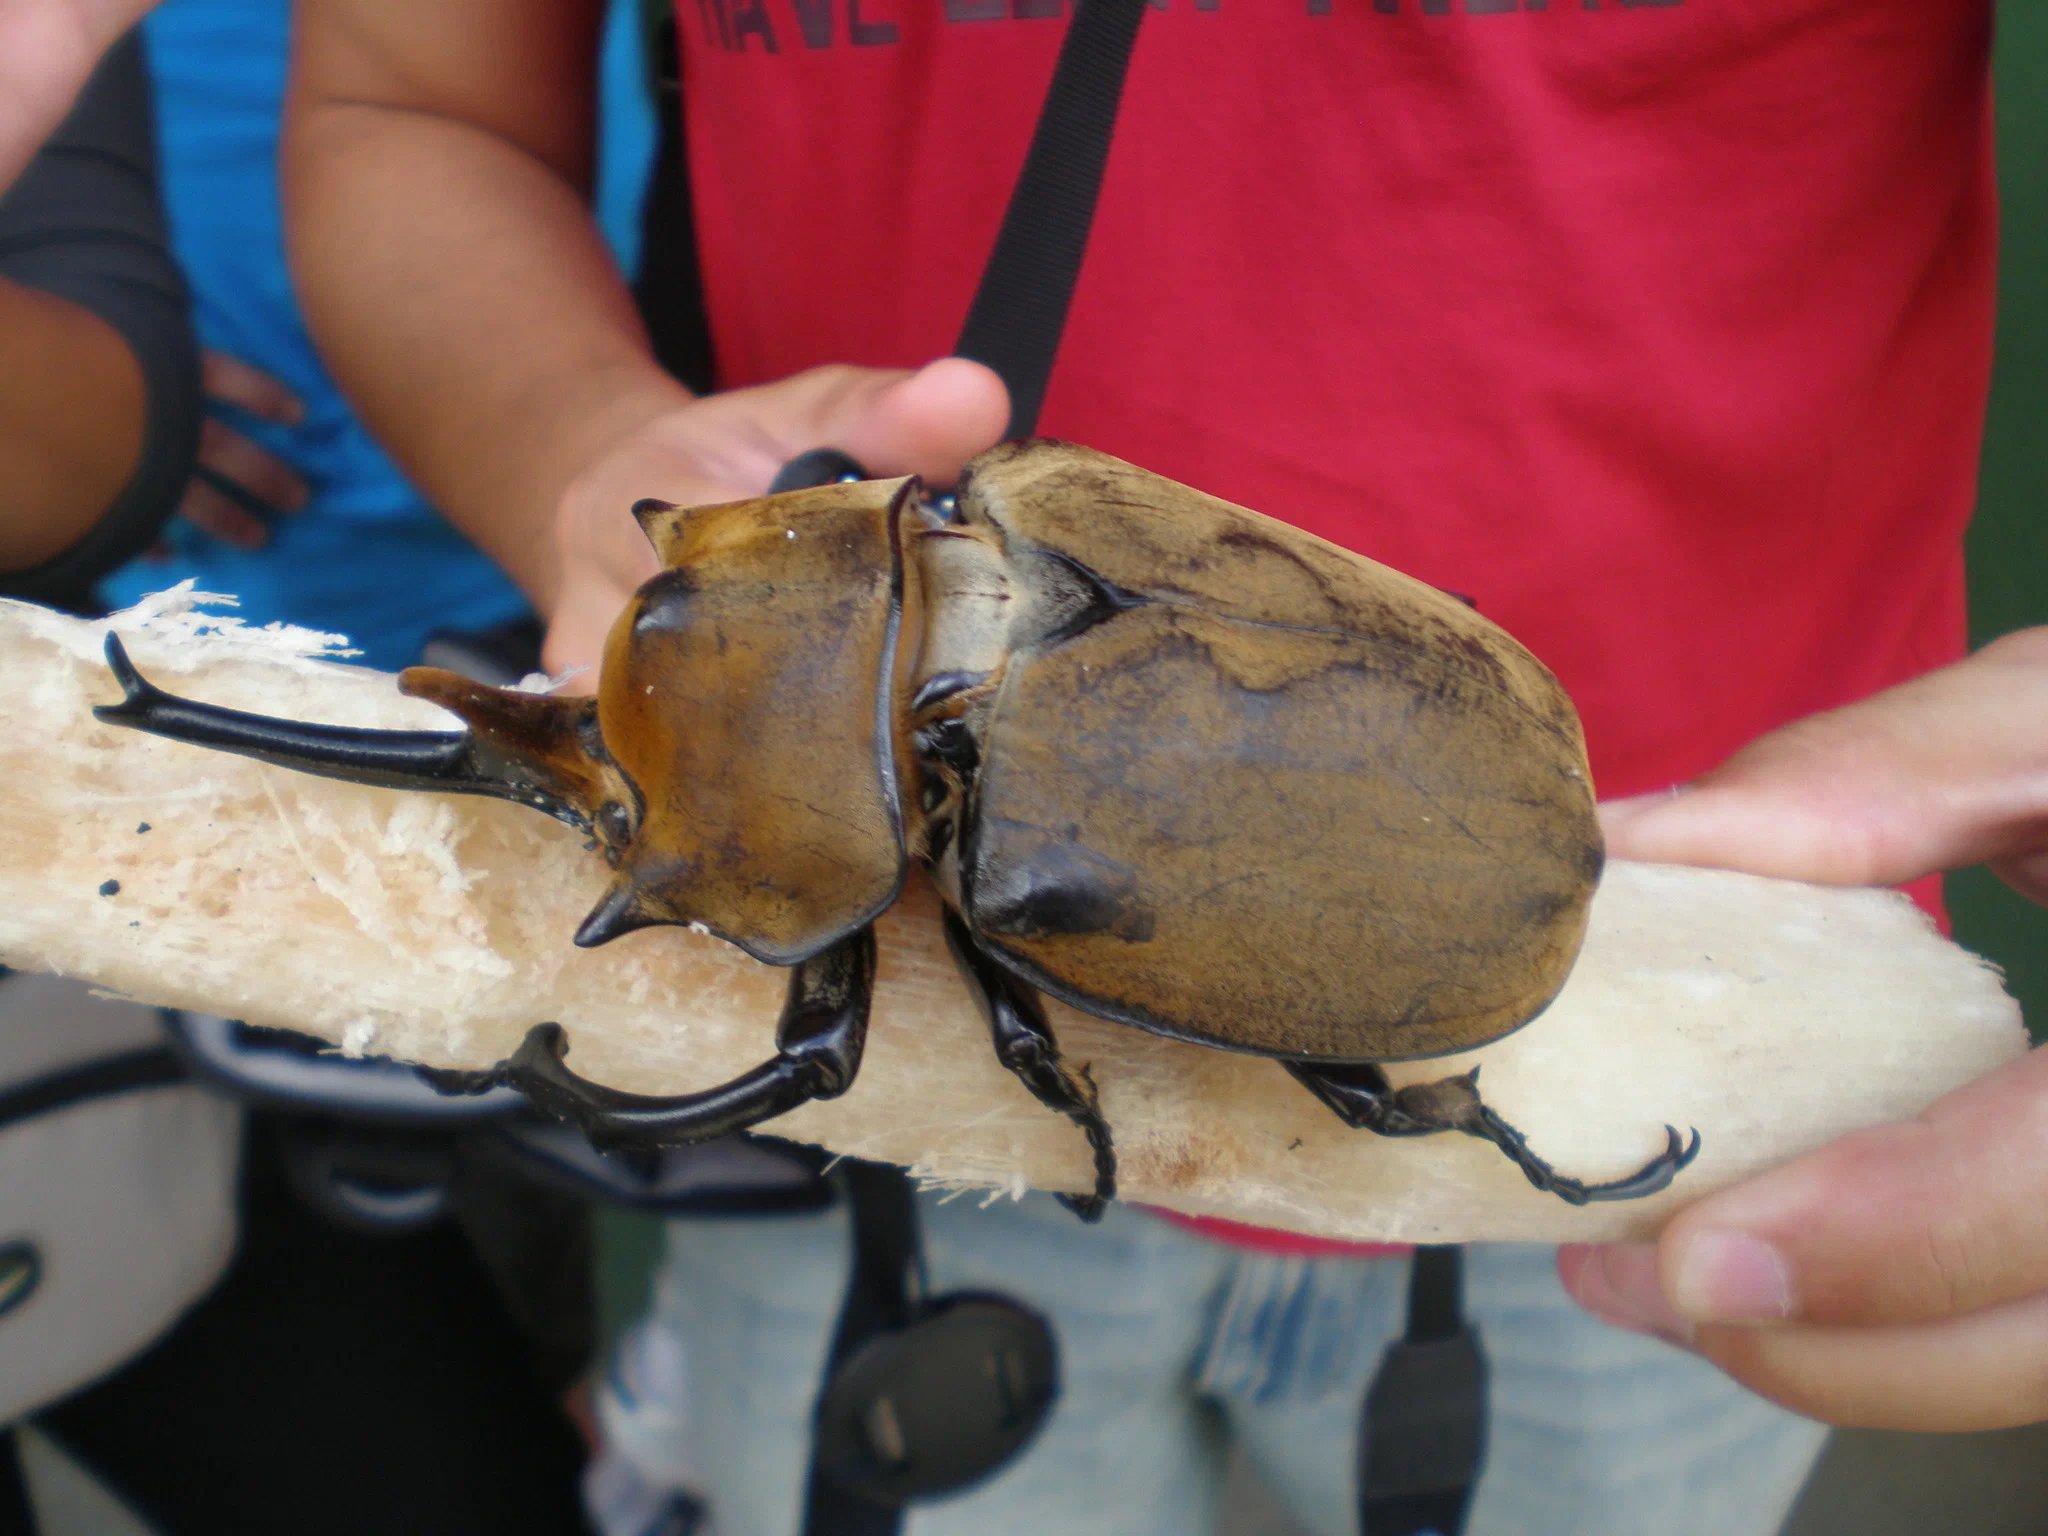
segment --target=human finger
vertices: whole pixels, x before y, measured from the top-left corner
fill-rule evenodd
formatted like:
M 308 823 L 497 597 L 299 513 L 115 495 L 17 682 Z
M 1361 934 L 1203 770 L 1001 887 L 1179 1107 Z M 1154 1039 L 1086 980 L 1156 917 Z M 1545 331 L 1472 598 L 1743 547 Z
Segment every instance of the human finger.
M 202 426 L 198 457 L 198 471 L 217 482 L 225 482 L 230 496 L 237 490 L 263 507 L 280 513 L 301 510 L 310 495 L 306 482 L 288 463 L 218 420 L 208 419 Z
M 968 460 L 1000 441 L 1010 413 L 1007 392 L 998 375 L 984 365 L 962 358 L 942 358 L 900 378 L 869 382 L 865 388 L 832 401 L 833 408 L 818 424 L 818 445 L 843 448 L 877 477 L 914 473 L 935 487 L 953 484 Z
M 289 388 L 272 376 L 228 354 L 207 349 L 202 355 L 202 391 L 211 400 L 234 406 L 262 419 L 285 424 L 295 424 L 303 418 L 303 405 Z
M 2048 847 L 2007 858 L 1995 858 L 1988 861 L 1989 868 L 2006 884 L 2021 895 L 2038 904 L 2048 905 Z
M 576 571 L 565 578 L 554 613 L 549 618 L 542 650 L 543 670 L 563 679 L 560 691 L 569 695 L 595 692 L 604 646 L 612 624 L 630 597 L 630 589 L 588 571 Z
M 1791 1319 L 1828 1324 L 1899 1323 L 1951 1316 L 2048 1289 L 2048 1051 L 2038 1050 L 1945 1096 L 1912 1120 L 1854 1132 L 1770 1172 L 1709 1196 L 1674 1219 L 1659 1239 L 1663 1288 L 1681 1314 L 1698 1323 Z
M 554 526 L 562 585 L 551 606 L 546 656 L 549 668 L 597 666 L 610 624 L 637 585 L 656 569 L 652 553 L 629 511 L 635 501 L 648 497 L 691 506 L 762 495 L 784 462 L 803 451 L 827 446 L 847 452 L 877 477 L 915 472 L 936 485 L 951 484 L 966 460 L 996 441 L 1007 418 L 1007 397 L 999 378 L 984 366 L 961 359 L 944 359 L 912 372 L 829 365 L 768 384 L 705 397 L 642 424 L 587 467 L 565 494 Z
M 253 550 L 263 547 L 271 537 L 268 524 L 203 478 L 196 477 L 189 481 L 178 505 L 178 514 L 194 527 L 234 547 Z
M 1895 886 L 1936 871 L 1989 861 L 2038 895 L 2048 888 L 2048 715 L 2048 627 L 2008 635 L 1965 661 L 1839 710 L 1805 718 L 1759 739 L 1709 773 L 1676 791 L 1603 805 L 1602 818 L 1610 852 L 1622 858 L 1713 865 L 1827 883 Z
M 2048 1294 L 2039 1294 L 1953 1318 L 1908 1325 L 1768 1328 L 1721 1326 L 1698 1329 L 1691 1346 L 1737 1381 L 1790 1409 L 1838 1426 L 1922 1432 L 1969 1432 L 2013 1427 L 2048 1419 Z
M 1658 1255 L 1652 1244 L 1572 1245 L 1559 1251 L 1559 1272 L 1568 1292 L 1588 1311 L 1622 1328 L 1659 1337 L 1704 1356 L 1735 1380 L 1792 1410 L 1842 1426 L 1937 1432 L 2009 1427 L 2048 1418 L 2048 1293 L 2038 1293 L 1952 1318 L 1893 1325 L 1696 1325 L 1670 1305 L 1657 1281 Z
M 951 485 L 968 459 L 998 442 L 1008 416 L 1007 393 L 998 376 L 981 363 L 945 357 L 912 371 L 827 364 L 775 382 L 707 397 L 677 415 L 667 446 L 675 455 L 676 480 L 652 494 L 687 505 L 693 499 L 726 499 L 763 494 L 783 463 L 798 454 L 823 447 L 844 451 L 877 479 L 914 473 L 933 486 Z
M 1771 1171 L 1708 1197 L 1677 1215 L 1660 1236 L 1653 1264 L 1640 1246 L 1601 1249 L 1560 1259 L 1567 1286 L 1596 1311 L 1669 1335 L 1716 1324 L 1894 1325 L 1949 1318 L 2048 1290 L 2048 1051 L 2043 1048 L 1946 1096 L 1913 1120 L 1852 1133 Z

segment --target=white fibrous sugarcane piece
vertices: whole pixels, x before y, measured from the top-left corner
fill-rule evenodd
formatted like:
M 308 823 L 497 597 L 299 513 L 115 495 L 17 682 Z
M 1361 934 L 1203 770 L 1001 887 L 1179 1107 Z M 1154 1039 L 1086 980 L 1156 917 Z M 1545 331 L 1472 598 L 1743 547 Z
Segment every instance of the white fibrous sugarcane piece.
M 510 1054 L 534 1022 L 560 1021 L 576 1073 L 623 1089 L 658 1095 L 711 1087 L 768 1058 L 787 976 L 702 933 L 657 927 L 587 952 L 569 942 L 608 874 L 573 829 L 498 800 L 356 787 L 94 721 L 90 707 L 120 698 L 101 653 L 108 626 L 0 601 L 0 962 L 85 978 L 122 995 L 319 1035 L 346 1051 L 449 1067 L 485 1067 Z M 1590 1181 L 1627 1174 L 1664 1146 L 1666 1124 L 1700 1130 L 1704 1150 L 1662 1196 L 1575 1208 L 1537 1191 L 1492 1146 L 1455 1134 L 1391 1140 L 1344 1127 L 1273 1061 L 1168 1041 L 1047 1003 L 1065 1058 L 1090 1069 L 1118 1144 L 1123 1199 L 1294 1230 L 1368 1240 L 1580 1240 L 1650 1234 L 1678 1206 L 1856 1127 L 1900 1118 L 2022 1052 L 2026 1035 L 1994 969 L 1945 940 L 1905 897 L 1711 871 L 1614 863 L 1602 878 L 1585 947 L 1563 994 L 1537 1021 L 1479 1053 L 1389 1068 L 1404 1083 L 1483 1065 L 1484 1097 L 1561 1170 Z M 910 1167 L 926 1182 L 967 1191 L 1087 1190 L 1093 1167 L 1083 1135 L 1003 1069 L 942 941 L 935 896 L 916 878 L 879 927 L 880 971 L 865 1065 L 850 1093 L 774 1121 L 776 1134 Z M 390 676 L 332 663 L 333 637 L 242 626 L 180 590 L 111 620 L 147 676 L 181 695 L 253 712 L 348 725 L 452 729 L 450 716 L 398 694 Z M 1287 964 L 1287 934 L 1273 933 L 1273 965 Z

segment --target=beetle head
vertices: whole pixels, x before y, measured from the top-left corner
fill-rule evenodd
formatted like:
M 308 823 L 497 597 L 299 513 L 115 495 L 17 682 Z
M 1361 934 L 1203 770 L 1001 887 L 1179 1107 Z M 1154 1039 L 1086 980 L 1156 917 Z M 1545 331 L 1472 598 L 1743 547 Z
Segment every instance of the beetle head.
M 463 720 L 468 728 L 469 759 L 480 782 L 494 794 L 534 806 L 602 839 L 615 818 L 607 808 L 630 790 L 604 752 L 597 729 L 595 700 L 532 694 L 488 686 L 442 668 L 413 667 L 400 674 L 399 690 L 443 707 Z
M 696 509 L 635 508 L 667 567 L 639 591 L 610 631 L 595 716 L 603 755 L 623 790 L 593 807 L 595 830 L 619 874 L 577 936 L 587 946 L 654 923 L 699 924 L 771 964 L 804 960 L 872 918 L 896 898 L 905 864 L 890 691 L 902 583 L 893 529 L 913 482 L 862 482 Z

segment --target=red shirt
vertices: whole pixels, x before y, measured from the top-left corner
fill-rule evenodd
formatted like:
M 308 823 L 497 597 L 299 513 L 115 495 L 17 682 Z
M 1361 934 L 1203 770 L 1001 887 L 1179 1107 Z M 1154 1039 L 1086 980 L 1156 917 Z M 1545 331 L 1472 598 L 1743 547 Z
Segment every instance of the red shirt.
M 1141 26 L 1088 254 L 1040 425 L 1286 520 L 1477 601 L 1555 670 L 1582 711 L 1601 794 L 1636 793 L 1692 777 L 1762 731 L 1956 659 L 1964 645 L 1960 539 L 1971 508 L 1991 349 L 1995 221 L 1985 0 L 1157 0 Z M 828 361 L 914 366 L 950 349 L 999 221 L 1065 27 L 1057 0 L 697 0 L 679 5 L 690 168 L 720 382 L 750 384 Z

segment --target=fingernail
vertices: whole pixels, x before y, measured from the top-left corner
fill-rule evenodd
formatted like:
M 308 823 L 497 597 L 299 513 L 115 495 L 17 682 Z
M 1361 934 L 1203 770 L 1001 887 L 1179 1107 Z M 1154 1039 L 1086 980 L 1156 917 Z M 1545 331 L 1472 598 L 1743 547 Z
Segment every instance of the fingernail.
M 1729 1229 L 1710 1229 L 1693 1236 L 1681 1252 L 1673 1285 L 1673 1298 L 1680 1313 L 1696 1323 L 1750 1323 L 1782 1320 L 1792 1315 L 1793 1303 L 1789 1266 L 1777 1249 L 1748 1233 Z
M 1633 1331 L 1651 1334 L 1682 1345 L 1690 1341 L 1692 1325 L 1671 1306 L 1659 1282 L 1657 1251 L 1651 1244 L 1593 1246 L 1569 1245 L 1561 1252 L 1560 1269 L 1569 1290 L 1579 1304 L 1607 1322 Z

